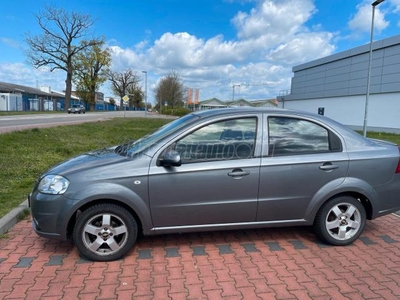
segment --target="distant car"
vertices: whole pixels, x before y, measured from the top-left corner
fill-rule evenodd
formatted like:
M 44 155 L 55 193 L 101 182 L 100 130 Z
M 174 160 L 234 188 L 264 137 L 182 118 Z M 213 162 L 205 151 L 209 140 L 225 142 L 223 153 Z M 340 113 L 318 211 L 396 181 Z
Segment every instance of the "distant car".
M 68 114 L 72 113 L 76 114 L 74 113 L 79 113 L 79 114 L 83 113 L 84 115 L 85 111 L 85 107 L 83 105 L 79 105 L 76 104 L 72 105 L 71 105 L 69 109 L 68 107 Z
M 86 153 L 57 165 L 40 176 L 29 198 L 33 219 L 33 228 L 40 236 L 65 240 L 72 237 L 81 254 L 91 260 L 108 261 L 121 258 L 132 248 L 140 231 L 145 235 L 184 232 L 288 226 L 313 225 L 317 236 L 324 242 L 337 246 L 350 244 L 361 235 L 367 219 L 372 219 L 400 210 L 400 147 L 392 143 L 365 138 L 352 130 L 324 116 L 288 110 L 255 108 L 238 108 L 234 109 L 217 109 L 191 113 L 168 124 L 152 134 L 116 147 Z

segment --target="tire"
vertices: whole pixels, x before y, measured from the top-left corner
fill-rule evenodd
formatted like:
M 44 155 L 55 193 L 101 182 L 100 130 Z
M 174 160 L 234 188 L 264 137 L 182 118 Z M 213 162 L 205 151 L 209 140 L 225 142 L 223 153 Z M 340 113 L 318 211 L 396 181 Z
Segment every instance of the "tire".
M 94 261 L 110 261 L 122 258 L 135 244 L 138 233 L 138 228 L 137 223 L 132 215 L 124 208 L 120 206 L 112 204 L 98 204 L 87 209 L 79 216 L 75 225 L 73 235 L 74 241 L 80 253 L 85 257 Z
M 360 236 L 364 228 L 366 220 L 366 214 L 365 209 L 361 202 L 354 198 L 349 196 L 344 196 L 342 197 L 334 198 L 323 205 L 317 214 L 314 224 L 314 231 L 318 238 L 329 244 L 337 246 L 343 246 L 351 244 Z

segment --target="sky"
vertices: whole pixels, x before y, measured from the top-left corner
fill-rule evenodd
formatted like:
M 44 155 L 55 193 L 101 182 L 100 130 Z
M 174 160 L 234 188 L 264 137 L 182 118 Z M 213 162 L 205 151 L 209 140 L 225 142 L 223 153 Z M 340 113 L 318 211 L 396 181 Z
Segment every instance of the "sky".
M 14 0 L 1 2 L 2 16 L 0 26 L 0 81 L 34 87 L 47 86 L 56 91 L 65 90 L 66 73 L 61 71 L 50 72 L 46 67 L 37 69 L 30 65 L 25 54 L 27 47 L 26 34 L 43 35 L 35 18 L 48 5 L 62 8 L 67 11 L 90 15 L 95 22 L 88 32 L 90 36 L 103 36 L 112 54 L 112 70 L 121 72 L 131 69 L 142 79 L 141 83 L 145 88 L 146 74 L 141 71 L 147 71 L 147 88 L 148 102 L 154 104 L 154 90 L 161 78 L 172 72 L 178 73 L 185 87 L 199 90 L 200 101 L 215 97 L 223 101 L 242 98 L 249 100 L 272 99 L 290 90 L 292 67 L 323 57 L 366 44 L 370 42 L 373 0 L 165 0 L 128 1 L 124 0 L 61 0 L 54 1 L 38 0 Z M 386 0 L 375 8 L 374 41 L 400 34 L 400 0 Z M 111 93 L 110 85 L 107 81 L 100 89 L 107 97 L 117 97 Z

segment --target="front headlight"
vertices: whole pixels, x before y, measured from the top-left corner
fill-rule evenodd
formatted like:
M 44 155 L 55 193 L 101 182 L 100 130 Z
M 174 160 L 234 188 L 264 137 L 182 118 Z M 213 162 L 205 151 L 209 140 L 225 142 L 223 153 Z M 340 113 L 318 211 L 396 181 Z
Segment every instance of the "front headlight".
M 69 180 L 64 177 L 57 175 L 46 175 L 46 176 L 42 178 L 38 186 L 38 190 L 42 193 L 49 194 L 64 194 L 68 188 L 69 184 L 70 184 Z

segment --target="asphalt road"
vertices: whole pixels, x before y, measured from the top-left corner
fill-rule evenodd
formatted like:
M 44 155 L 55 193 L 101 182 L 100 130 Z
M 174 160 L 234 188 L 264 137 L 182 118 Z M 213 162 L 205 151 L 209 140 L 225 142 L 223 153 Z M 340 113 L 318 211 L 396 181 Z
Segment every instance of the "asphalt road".
M 0 116 L 0 133 L 2 133 L 33 128 L 40 128 L 83 123 L 100 121 L 110 119 L 117 117 L 145 117 L 145 111 L 113 111 L 111 112 L 88 112 L 84 114 L 44 114 L 5 116 Z M 146 117 L 163 117 L 155 113 L 147 113 Z

